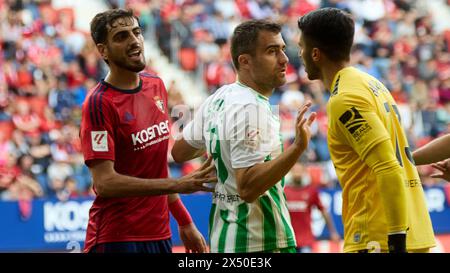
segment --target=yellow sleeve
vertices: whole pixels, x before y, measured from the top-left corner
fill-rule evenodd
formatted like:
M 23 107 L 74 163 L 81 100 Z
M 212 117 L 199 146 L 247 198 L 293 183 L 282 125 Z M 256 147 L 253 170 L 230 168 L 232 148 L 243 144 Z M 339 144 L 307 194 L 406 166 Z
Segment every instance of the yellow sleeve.
M 388 233 L 402 232 L 407 230 L 407 203 L 404 185 L 405 179 L 400 165 L 397 160 L 392 146 L 389 140 L 385 140 L 378 144 L 370 150 L 365 160 L 365 162 L 371 169 L 375 173 L 379 191 L 383 205 L 388 226 Z
M 361 94 L 349 93 L 340 93 L 330 99 L 329 106 L 330 129 L 334 134 L 338 134 L 338 138 L 345 140 L 346 144 L 352 147 L 362 160 L 364 160 L 370 150 L 379 143 L 390 138 L 389 134 L 383 124 L 376 112 L 376 106 Z

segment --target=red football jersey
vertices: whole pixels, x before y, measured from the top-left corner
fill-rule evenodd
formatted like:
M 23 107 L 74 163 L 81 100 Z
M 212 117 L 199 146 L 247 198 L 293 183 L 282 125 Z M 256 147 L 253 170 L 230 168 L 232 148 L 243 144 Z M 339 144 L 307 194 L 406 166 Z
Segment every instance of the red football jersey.
M 114 161 L 114 167 L 117 173 L 134 177 L 155 179 L 168 177 L 167 152 L 170 135 L 167 101 L 167 92 L 161 79 L 146 73 L 140 73 L 140 85 L 134 90 L 122 90 L 114 87 L 102 80 L 90 93 L 83 104 L 80 134 L 84 159 L 88 166 L 93 159 L 104 159 Z M 90 210 L 85 245 L 86 252 L 96 244 L 108 242 L 161 240 L 171 238 L 167 195 L 156 196 L 117 198 L 106 198 L 96 197 Z
M 304 187 L 299 187 L 287 185 L 285 188 L 285 192 L 289 211 L 293 228 L 296 236 L 297 247 L 312 246 L 315 240 L 311 227 L 311 210 L 314 206 L 321 210 L 324 208 L 320 200 L 318 191 L 316 187 L 312 185 L 308 185 Z

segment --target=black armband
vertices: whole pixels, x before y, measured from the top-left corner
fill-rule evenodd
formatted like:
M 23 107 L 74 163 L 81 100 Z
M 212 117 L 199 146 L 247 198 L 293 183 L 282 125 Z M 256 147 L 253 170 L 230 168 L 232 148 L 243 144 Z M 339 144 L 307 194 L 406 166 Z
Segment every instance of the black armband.
M 388 235 L 388 241 L 389 253 L 407 253 L 406 244 L 406 233 L 404 234 L 394 234 Z

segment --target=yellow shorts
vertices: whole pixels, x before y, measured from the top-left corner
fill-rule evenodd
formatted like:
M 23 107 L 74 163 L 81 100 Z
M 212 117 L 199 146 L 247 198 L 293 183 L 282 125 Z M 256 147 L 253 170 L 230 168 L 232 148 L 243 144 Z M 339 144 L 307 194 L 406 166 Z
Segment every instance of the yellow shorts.
M 362 250 L 351 251 L 347 253 L 388 253 L 390 252 L 386 249 L 382 249 L 377 251 L 370 251 L 366 249 L 362 249 Z M 430 253 L 430 248 L 424 248 L 420 249 L 412 249 L 408 250 L 408 253 Z

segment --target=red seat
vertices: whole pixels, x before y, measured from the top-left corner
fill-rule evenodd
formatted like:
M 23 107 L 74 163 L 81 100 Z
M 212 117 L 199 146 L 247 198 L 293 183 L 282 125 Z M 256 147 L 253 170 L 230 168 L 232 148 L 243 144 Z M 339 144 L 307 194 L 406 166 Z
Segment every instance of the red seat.
M 197 65 L 197 57 L 196 50 L 193 48 L 181 48 L 179 52 L 179 61 L 182 68 L 187 71 L 193 71 L 196 69 Z

